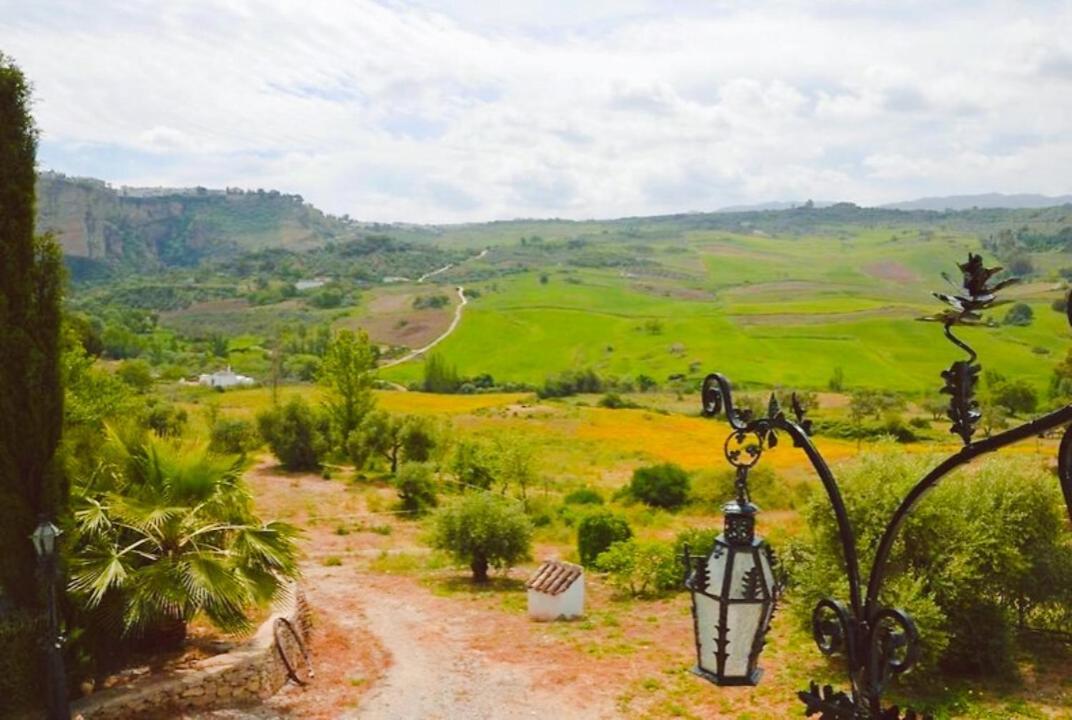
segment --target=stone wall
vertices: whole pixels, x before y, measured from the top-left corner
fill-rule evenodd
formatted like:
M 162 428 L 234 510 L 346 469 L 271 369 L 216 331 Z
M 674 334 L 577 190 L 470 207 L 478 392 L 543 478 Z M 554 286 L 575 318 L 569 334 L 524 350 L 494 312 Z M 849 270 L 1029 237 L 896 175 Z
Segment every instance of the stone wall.
M 306 642 L 311 626 L 309 610 L 303 594 L 296 588 L 289 597 L 259 629 L 251 639 L 229 652 L 208 658 L 191 667 L 157 678 L 149 678 L 131 685 L 99 692 L 73 704 L 72 715 L 85 720 L 130 720 L 158 716 L 169 716 L 189 710 L 202 710 L 258 702 L 276 693 L 288 679 L 283 653 L 294 662 L 302 663 L 301 651 L 291 632 L 279 632 L 281 648 L 277 647 L 275 625 L 280 618 L 289 621 Z

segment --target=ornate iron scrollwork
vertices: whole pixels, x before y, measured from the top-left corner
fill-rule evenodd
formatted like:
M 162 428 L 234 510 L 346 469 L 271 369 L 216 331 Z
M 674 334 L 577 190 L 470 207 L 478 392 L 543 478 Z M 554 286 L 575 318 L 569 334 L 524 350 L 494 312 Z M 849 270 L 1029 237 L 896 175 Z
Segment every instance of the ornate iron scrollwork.
M 929 471 L 904 498 L 882 533 L 864 593 L 856 540 L 836 478 L 810 439 L 811 424 L 795 394 L 791 400 L 792 420 L 788 417 L 772 394 L 765 416 L 734 408 L 729 380 L 717 373 L 706 376 L 702 388 L 702 414 L 708 418 L 724 413 L 732 431 L 723 449 L 727 460 L 738 469 L 738 496 L 747 497 L 747 472 L 760 461 L 765 449 L 777 446 L 779 433 L 789 433 L 795 446 L 803 449 L 824 486 L 836 518 L 848 581 L 849 603 L 827 598 L 818 603 L 812 615 L 812 633 L 819 650 L 825 655 L 844 654 L 851 688 L 848 693 L 812 682 L 807 690 L 798 693 L 808 717 L 819 713 L 821 720 L 924 720 L 929 717 L 897 706 L 883 707 L 880 698 L 892 678 L 909 670 L 920 656 L 919 630 L 906 612 L 882 606 L 879 601 L 890 554 L 902 523 L 922 497 L 945 476 L 978 456 L 1062 426 L 1067 426 L 1058 453 L 1058 474 L 1071 519 L 1072 506 L 1072 404 L 983 440 L 972 440 L 981 413 L 974 394 L 981 370 L 975 350 L 952 333 L 954 326 L 983 324 L 983 312 L 999 304 L 996 292 L 1017 281 L 1011 278 L 993 282 L 1001 267 L 985 268 L 981 256 L 970 253 L 967 262 L 958 265 L 962 278 L 955 294 L 933 293 L 948 306 L 942 313 L 919 319 L 943 323 L 945 337 L 969 356 L 953 362 L 941 375 L 944 382 L 942 392 L 950 396 L 948 414 L 952 423 L 951 432 L 959 436 L 964 446 Z M 1072 296 L 1070 292 L 1069 321 L 1072 326 Z M 946 280 L 956 285 L 944 272 Z

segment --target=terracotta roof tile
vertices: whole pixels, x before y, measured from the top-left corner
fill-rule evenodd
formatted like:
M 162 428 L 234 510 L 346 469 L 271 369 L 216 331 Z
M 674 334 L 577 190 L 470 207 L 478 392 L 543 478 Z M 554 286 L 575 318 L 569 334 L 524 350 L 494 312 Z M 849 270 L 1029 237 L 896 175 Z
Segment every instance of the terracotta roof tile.
M 543 562 L 526 583 L 526 588 L 551 595 L 558 595 L 568 589 L 583 573 L 583 567 L 569 563 L 555 560 Z

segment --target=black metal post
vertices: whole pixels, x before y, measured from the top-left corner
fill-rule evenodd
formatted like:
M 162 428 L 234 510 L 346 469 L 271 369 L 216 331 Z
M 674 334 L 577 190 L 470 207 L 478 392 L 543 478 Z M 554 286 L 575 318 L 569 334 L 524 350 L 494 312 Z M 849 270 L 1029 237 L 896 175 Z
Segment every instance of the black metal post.
M 47 636 L 45 640 L 45 646 L 47 677 L 47 720 L 70 720 L 70 712 L 62 650 L 64 640 L 60 632 L 57 603 L 56 584 L 58 577 L 57 553 L 53 552 L 39 557 L 39 566 L 45 588 L 47 617 Z

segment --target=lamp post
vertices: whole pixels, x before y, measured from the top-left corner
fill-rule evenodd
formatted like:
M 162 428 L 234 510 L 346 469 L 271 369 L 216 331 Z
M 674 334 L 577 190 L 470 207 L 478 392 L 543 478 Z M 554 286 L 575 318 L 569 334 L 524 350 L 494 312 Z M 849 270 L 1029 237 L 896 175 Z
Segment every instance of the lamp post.
M 964 445 L 938 464 L 912 487 L 886 525 L 865 585 L 861 575 L 857 543 L 836 478 L 810 438 L 811 424 L 794 395 L 789 417 L 772 395 L 766 414 L 758 416 L 734 407 L 730 382 L 717 372 L 706 376 L 702 388 L 702 413 L 709 418 L 723 413 L 732 430 L 723 453 L 738 472 L 738 500 L 727 506 L 727 531 L 719 539 L 729 538 L 731 525 L 755 514 L 740 503 L 747 498 L 747 474 L 766 450 L 778 444 L 780 433 L 788 436 L 807 457 L 823 485 L 836 519 L 849 592 L 847 601 L 827 597 L 818 603 L 812 614 L 813 637 L 822 654 L 844 656 L 849 684 L 848 692 L 812 683 L 797 695 L 804 704 L 806 716 L 820 715 L 823 720 L 916 720 L 921 717 L 915 710 L 883 705 L 882 696 L 892 677 L 907 671 L 919 656 L 919 634 L 910 616 L 902 610 L 882 605 L 879 599 L 892 549 L 902 523 L 924 495 L 949 473 L 979 456 L 1066 425 L 1058 453 L 1058 474 L 1071 518 L 1072 514 L 1072 404 L 1014 428 L 975 442 L 973 435 L 980 416 L 974 390 L 981 370 L 975 351 L 951 332 L 955 326 L 982 324 L 982 312 L 997 303 L 996 292 L 1015 280 L 991 281 L 1002 268 L 985 268 L 979 255 L 969 254 L 968 261 L 959 265 L 963 282 L 954 294 L 934 293 L 948 307 L 942 313 L 921 319 L 943 323 L 946 338 L 969 356 L 953 362 L 941 375 L 944 382 L 941 392 L 949 396 L 950 430 Z M 717 547 L 704 563 L 686 553 L 687 573 L 686 586 L 693 594 L 700 671 L 706 670 L 704 650 L 711 632 L 723 639 L 722 621 L 712 623 L 710 612 L 699 612 L 698 598 L 706 596 L 720 608 L 734 601 L 735 585 L 731 582 L 715 587 L 702 574 L 710 574 Z M 716 653 L 708 652 L 707 662 L 715 661 L 713 672 L 699 674 L 723 685 L 728 678 Z M 752 683 L 759 678 L 751 658 L 747 677 Z M 761 632 L 756 635 L 756 654 L 762 646 Z M 737 621 L 736 632 L 753 627 Z M 1068 319 L 1072 325 L 1072 301 Z
M 69 720 L 70 714 L 62 653 L 63 638 L 59 630 L 56 591 L 55 587 L 58 573 L 56 541 L 61 532 L 58 528 L 46 519 L 42 519 L 30 537 L 38 559 L 39 568 L 45 588 L 47 612 L 47 635 L 45 643 L 47 670 L 47 717 L 51 720 Z

